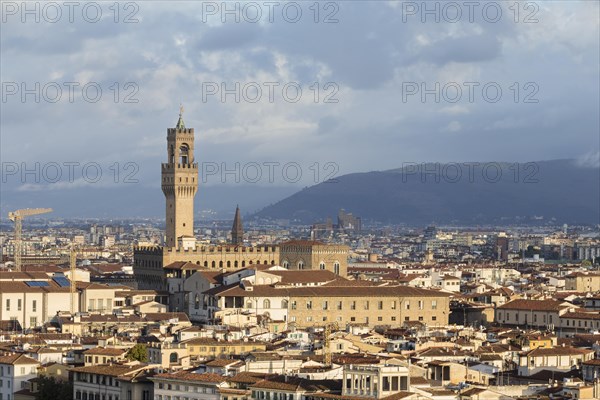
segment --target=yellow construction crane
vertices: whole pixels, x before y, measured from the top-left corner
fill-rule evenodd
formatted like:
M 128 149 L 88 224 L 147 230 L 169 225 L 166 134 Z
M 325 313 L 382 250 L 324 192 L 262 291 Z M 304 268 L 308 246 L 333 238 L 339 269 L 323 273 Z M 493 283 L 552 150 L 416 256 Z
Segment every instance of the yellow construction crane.
M 76 291 L 76 268 L 77 254 L 77 250 L 76 246 L 73 246 L 70 251 L 70 312 L 73 317 L 75 313 Z
M 333 330 L 338 330 L 339 328 L 337 322 L 333 322 L 325 324 L 324 328 L 323 351 L 323 361 L 326 366 L 332 366 L 332 355 L 330 347 L 330 336 Z
M 21 257 L 22 253 L 22 221 L 24 217 L 48 213 L 54 211 L 50 208 L 36 208 L 34 209 L 21 209 L 8 213 L 8 218 L 15 223 L 15 243 L 14 254 L 15 270 L 20 272 L 22 265 Z

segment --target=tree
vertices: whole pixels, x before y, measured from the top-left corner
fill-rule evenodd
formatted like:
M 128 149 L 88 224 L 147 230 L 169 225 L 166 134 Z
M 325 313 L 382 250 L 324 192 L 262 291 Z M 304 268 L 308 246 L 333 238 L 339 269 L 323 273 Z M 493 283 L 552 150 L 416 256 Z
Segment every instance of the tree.
M 54 377 L 42 376 L 38 376 L 38 392 L 35 393 L 35 400 L 54 400 L 58 399 L 65 400 L 73 400 L 73 386 L 72 382 L 58 380 Z
M 136 360 L 142 362 L 147 362 L 148 360 L 147 349 L 147 345 L 138 343 L 127 351 L 126 357 L 130 360 Z

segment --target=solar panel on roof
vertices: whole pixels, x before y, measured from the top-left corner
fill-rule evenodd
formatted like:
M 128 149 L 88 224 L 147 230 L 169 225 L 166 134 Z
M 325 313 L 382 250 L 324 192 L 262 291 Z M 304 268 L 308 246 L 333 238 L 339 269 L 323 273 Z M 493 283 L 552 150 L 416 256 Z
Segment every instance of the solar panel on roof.
M 49 286 L 48 282 L 42 281 L 25 281 L 25 284 L 30 287 L 44 287 Z
M 70 281 L 65 277 L 54 277 L 53 280 L 61 287 L 69 287 L 70 285 Z

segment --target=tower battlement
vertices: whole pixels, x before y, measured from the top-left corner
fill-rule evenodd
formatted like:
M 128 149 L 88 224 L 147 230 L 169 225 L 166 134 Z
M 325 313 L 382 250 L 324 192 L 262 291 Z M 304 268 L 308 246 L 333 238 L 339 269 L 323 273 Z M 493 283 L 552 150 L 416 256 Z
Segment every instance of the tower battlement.
M 180 164 L 179 163 L 175 164 L 166 163 L 162 163 L 161 166 L 162 171 L 165 172 L 174 171 L 178 169 L 190 170 L 197 170 L 198 168 L 198 163 Z

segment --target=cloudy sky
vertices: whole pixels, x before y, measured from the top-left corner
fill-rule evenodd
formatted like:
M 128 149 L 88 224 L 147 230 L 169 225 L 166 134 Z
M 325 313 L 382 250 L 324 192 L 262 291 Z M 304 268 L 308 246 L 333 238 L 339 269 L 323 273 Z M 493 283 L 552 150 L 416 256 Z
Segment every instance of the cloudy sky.
M 196 128 L 196 161 L 206 168 L 237 168 L 252 180 L 258 163 L 263 171 L 258 185 L 288 185 L 294 178 L 293 169 L 282 179 L 282 167 L 291 162 L 303 172 L 297 185 L 309 185 L 330 174 L 390 169 L 407 162 L 532 161 L 574 157 L 597 164 L 599 139 L 599 2 L 598 1 L 481 2 L 469 9 L 464 3 L 428 2 L 431 13 L 425 13 L 423 2 L 363 1 L 277 3 L 251 2 L 142 1 L 126 3 L 101 2 L 69 9 L 61 2 L 26 13 L 20 2 L 2 2 L 1 61 L 2 87 L 1 150 L 4 183 L 32 193 L 44 186 L 66 191 L 87 186 L 79 166 L 74 167 L 74 182 L 48 183 L 55 176 L 51 166 L 40 173 L 40 183 L 11 174 L 15 167 L 61 164 L 63 182 L 69 170 L 63 163 L 98 163 L 105 177 L 94 185 L 112 185 L 116 162 L 120 181 L 130 172 L 143 187 L 159 187 L 159 163 L 166 161 L 166 128 L 174 126 L 182 102 L 186 126 Z M 234 183 L 235 177 L 217 172 L 206 177 L 207 186 Z M 266 177 L 270 169 L 263 163 L 273 163 L 273 183 Z

